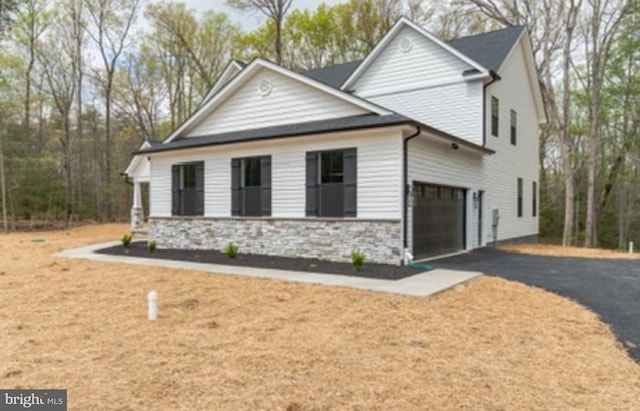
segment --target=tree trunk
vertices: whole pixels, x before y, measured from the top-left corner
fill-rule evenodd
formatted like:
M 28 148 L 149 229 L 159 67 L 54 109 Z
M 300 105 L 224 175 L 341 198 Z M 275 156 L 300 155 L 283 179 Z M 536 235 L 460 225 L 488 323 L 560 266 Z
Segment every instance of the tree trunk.
M 112 217 L 112 210 L 111 195 L 110 191 L 111 187 L 110 181 L 111 177 L 111 158 L 112 152 L 111 119 L 111 98 L 113 78 L 113 73 L 108 73 L 107 86 L 105 92 L 105 165 L 103 177 L 104 203 L 104 214 L 109 222 Z
M 571 246 L 573 242 L 574 217 L 575 213 L 575 192 L 574 173 L 571 162 L 571 150 L 566 141 L 561 137 L 562 167 L 564 176 L 565 196 L 564 222 L 562 244 L 564 246 Z
M 595 215 L 595 221 L 596 225 L 601 217 L 604 210 L 605 209 L 616 181 L 624 162 L 624 155 L 619 155 L 615 159 L 608 176 L 607 181 L 596 206 Z
M 275 19 L 274 19 L 276 26 L 275 53 L 276 51 L 276 62 L 278 65 L 282 65 L 282 51 L 281 38 L 282 24 L 282 20 L 277 18 Z
M 2 209 L 3 229 L 6 234 L 8 231 L 7 204 L 6 197 L 6 179 L 4 165 L 3 137 L 4 131 L 4 126 L 0 121 L 0 194 L 2 197 Z
M 63 123 L 64 129 L 64 167 L 65 187 L 66 191 L 65 212 L 65 228 L 69 227 L 70 220 L 73 213 L 73 187 L 72 182 L 71 159 L 71 136 L 69 112 L 67 111 L 64 115 Z
M 590 98 L 591 104 L 589 115 L 589 121 L 588 168 L 587 197 L 585 232 L 585 247 L 594 247 L 597 245 L 596 232 L 596 206 L 595 191 L 597 163 L 597 156 L 599 137 L 599 123 L 598 119 L 600 103 L 600 85 L 596 75 L 594 77 L 591 86 Z M 593 70 L 598 70 L 595 62 Z M 592 58 L 596 59 L 598 58 L 595 54 Z

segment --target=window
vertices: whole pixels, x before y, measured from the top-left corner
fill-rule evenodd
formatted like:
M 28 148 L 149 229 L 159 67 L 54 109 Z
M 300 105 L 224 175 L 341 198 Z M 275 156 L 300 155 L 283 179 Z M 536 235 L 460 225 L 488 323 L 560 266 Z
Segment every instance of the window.
M 196 162 L 192 163 L 176 164 L 172 166 L 172 215 L 178 215 L 191 216 L 204 214 L 204 162 Z
M 262 156 L 260 157 L 237 158 L 231 160 L 232 174 L 232 207 L 231 214 L 235 216 L 271 216 L 271 156 Z
M 496 97 L 492 96 L 491 99 L 491 135 L 498 137 L 499 123 L 499 101 Z
M 357 209 L 356 170 L 357 153 L 355 147 L 350 149 L 315 152 L 308 152 L 306 156 L 306 215 L 321 217 L 355 217 Z
M 261 184 L 261 157 L 254 157 L 252 158 L 245 158 L 241 160 L 242 174 L 242 187 L 259 187 Z
M 523 182 L 522 178 L 518 178 L 517 181 L 517 215 L 518 217 L 522 217 L 523 213 Z
M 537 184 L 534 180 L 534 182 L 532 182 L 532 216 L 535 217 L 537 216 Z
M 516 145 L 517 133 L 517 114 L 514 110 L 510 110 L 510 135 L 511 143 L 512 145 Z
M 328 152 L 323 152 L 319 153 L 320 180 L 319 183 L 324 184 L 339 183 L 343 183 L 344 172 L 343 167 L 344 151 L 330 151 Z

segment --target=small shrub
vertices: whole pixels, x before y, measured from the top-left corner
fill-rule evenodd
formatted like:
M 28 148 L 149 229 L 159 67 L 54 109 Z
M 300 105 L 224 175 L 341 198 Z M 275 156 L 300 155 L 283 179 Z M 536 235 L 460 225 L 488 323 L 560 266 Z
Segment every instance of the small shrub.
M 130 244 L 132 240 L 132 234 L 126 234 L 122 237 L 121 241 L 124 247 L 128 247 Z
M 366 257 L 364 253 L 358 250 L 354 250 L 351 255 L 351 259 L 352 265 L 355 271 L 359 271 L 362 267 L 363 266 L 366 259 Z
M 228 245 L 224 248 L 223 253 L 225 254 L 230 258 L 234 258 L 237 256 L 238 252 L 238 246 L 232 242 L 231 242 L 227 244 Z
M 155 240 L 148 242 L 148 248 L 151 253 L 155 252 L 157 247 L 157 244 Z

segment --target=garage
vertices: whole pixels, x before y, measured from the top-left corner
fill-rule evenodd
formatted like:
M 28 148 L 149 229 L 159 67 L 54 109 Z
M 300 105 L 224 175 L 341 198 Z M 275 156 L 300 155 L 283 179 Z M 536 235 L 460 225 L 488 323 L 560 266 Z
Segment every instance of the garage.
M 455 252 L 465 248 L 465 196 L 466 190 L 461 188 L 435 185 L 423 183 L 414 183 L 413 224 L 413 248 L 414 258 L 418 259 Z

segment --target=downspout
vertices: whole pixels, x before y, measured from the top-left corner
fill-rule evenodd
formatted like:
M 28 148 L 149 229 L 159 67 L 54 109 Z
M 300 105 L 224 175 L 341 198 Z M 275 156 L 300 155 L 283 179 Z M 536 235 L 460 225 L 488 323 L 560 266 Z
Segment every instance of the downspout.
M 408 200 L 410 192 L 410 188 L 408 182 L 408 144 L 410 140 L 420 135 L 421 131 L 420 126 L 416 126 L 416 132 L 410 135 L 403 140 L 403 185 L 404 189 L 403 202 L 403 257 L 400 265 L 407 265 L 413 258 L 408 249 Z
M 487 139 L 487 124 L 486 126 L 487 118 L 486 111 L 487 102 L 487 98 L 486 91 L 489 86 L 502 78 L 494 71 L 490 69 L 489 73 L 491 76 L 491 80 L 483 86 L 483 120 L 482 124 L 483 130 L 483 147 L 486 147 Z M 492 225 L 494 240 L 495 242 L 497 239 L 497 222 L 493 221 Z M 483 242 L 479 239 L 480 244 Z M 484 215 L 482 218 L 484 219 Z

